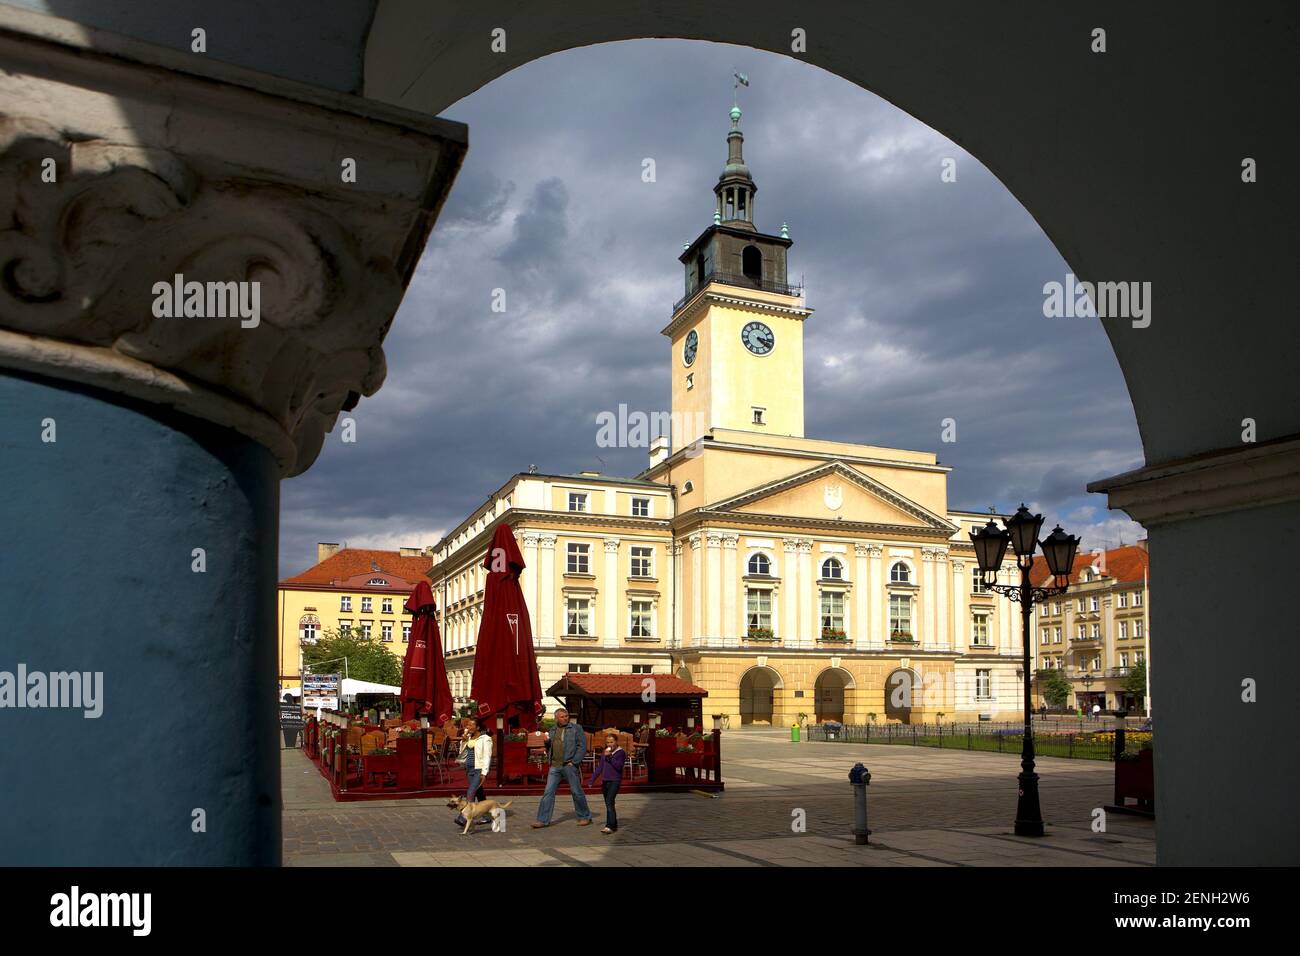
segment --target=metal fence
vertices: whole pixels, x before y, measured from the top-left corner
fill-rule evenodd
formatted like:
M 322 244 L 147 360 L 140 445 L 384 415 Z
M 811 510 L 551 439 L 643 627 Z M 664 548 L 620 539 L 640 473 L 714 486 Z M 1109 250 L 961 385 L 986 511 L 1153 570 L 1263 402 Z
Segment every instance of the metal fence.
M 1013 754 L 1019 754 L 1023 745 L 1023 725 L 1018 722 L 982 722 L 966 724 L 862 724 L 852 725 L 816 724 L 807 726 L 807 737 L 809 741 L 887 745 L 901 745 Z M 1093 726 L 1082 731 L 1075 729 L 1073 721 L 1034 723 L 1034 743 L 1036 756 L 1107 760 L 1115 760 L 1118 741 L 1123 740 L 1123 753 L 1131 755 L 1152 744 L 1152 733 L 1148 730 L 1128 728 L 1121 735 L 1115 732 L 1121 722 L 1116 718 L 1114 727 L 1100 727 L 1100 721 L 1088 722 Z

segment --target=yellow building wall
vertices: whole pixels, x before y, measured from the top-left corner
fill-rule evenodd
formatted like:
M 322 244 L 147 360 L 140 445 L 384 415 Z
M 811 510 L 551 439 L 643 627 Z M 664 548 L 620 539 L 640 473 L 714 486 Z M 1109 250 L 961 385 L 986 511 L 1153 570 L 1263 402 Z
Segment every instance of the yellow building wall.
M 408 595 L 389 592 L 303 590 L 281 587 L 278 592 L 278 635 L 279 683 L 288 689 L 300 685 L 299 660 L 300 620 L 308 614 L 319 619 L 322 631 L 338 629 L 340 620 L 351 620 L 358 629 L 363 620 L 373 622 L 372 632 L 376 639 L 382 635 L 382 623 L 391 623 L 393 627 L 393 640 L 384 646 L 399 659 L 404 659 L 407 646 L 402 640 L 403 623 L 411 623 L 412 617 L 401 610 Z M 360 611 L 363 596 L 372 598 L 373 611 L 367 614 Z M 340 609 L 342 596 L 351 596 L 352 611 L 343 613 Z M 382 613 L 384 598 L 392 599 L 393 613 Z

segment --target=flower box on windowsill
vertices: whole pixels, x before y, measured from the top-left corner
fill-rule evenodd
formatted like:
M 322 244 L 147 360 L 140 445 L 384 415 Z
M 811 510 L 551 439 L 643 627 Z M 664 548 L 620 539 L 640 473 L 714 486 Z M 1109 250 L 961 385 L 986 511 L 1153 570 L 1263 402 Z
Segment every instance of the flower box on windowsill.
M 764 641 L 769 642 L 777 640 L 774 633 L 770 628 L 750 628 L 746 635 L 746 639 L 754 641 Z
M 916 643 L 915 639 L 910 632 L 895 631 L 890 633 L 889 643 Z
M 593 642 L 599 641 L 599 637 L 591 634 L 565 634 L 561 636 L 563 640 L 568 641 Z
M 846 643 L 849 639 L 845 631 L 836 629 L 823 629 L 820 636 L 820 640 L 824 642 L 831 642 Z

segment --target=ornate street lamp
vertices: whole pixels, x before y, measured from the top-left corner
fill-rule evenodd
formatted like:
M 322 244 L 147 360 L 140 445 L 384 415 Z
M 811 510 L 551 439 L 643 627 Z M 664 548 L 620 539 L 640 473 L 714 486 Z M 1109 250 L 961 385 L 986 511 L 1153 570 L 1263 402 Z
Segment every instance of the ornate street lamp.
M 1033 605 L 1066 591 L 1079 539 L 1064 532 L 1058 525 L 1048 537 L 1040 542 L 1037 538 L 1043 522 L 1043 516 L 1031 514 L 1023 502 L 1014 516 L 1004 521 L 1005 530 L 999 529 L 991 519 L 983 528 L 970 534 L 985 587 L 1021 604 L 1022 625 L 1024 724 L 1021 770 L 1019 776 L 1018 801 L 1014 832 L 1022 836 L 1043 836 L 1044 831 L 1039 798 L 1032 730 L 1032 710 L 1029 651 L 1031 644 L 1031 619 Z M 1021 574 L 1020 584 L 1001 584 L 995 581 L 1008 545 L 1013 548 Z M 1033 587 L 1030 576 L 1036 546 L 1041 546 L 1052 580 L 1050 586 Z

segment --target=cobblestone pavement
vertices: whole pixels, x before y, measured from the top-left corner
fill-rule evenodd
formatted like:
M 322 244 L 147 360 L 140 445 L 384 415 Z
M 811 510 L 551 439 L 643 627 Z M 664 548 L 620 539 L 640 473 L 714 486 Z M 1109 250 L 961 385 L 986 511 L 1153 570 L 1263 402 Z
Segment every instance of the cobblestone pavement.
M 1155 858 L 1154 823 L 1141 818 L 1109 813 L 1106 833 L 1092 833 L 1093 810 L 1111 802 L 1114 765 L 1099 760 L 1039 759 L 1041 801 L 1049 835 L 1039 841 L 1012 836 L 1019 762 L 1017 756 L 901 746 L 790 742 L 780 731 L 725 732 L 723 747 L 725 794 L 715 798 L 686 794 L 624 795 L 618 801 L 620 828 L 615 835 L 602 836 L 603 806 L 599 793 L 587 795 L 597 824 L 579 829 L 568 793 L 559 793 L 552 827 L 531 830 L 539 797 L 514 797 L 506 834 L 492 834 L 486 826 L 463 837 L 441 799 L 336 804 L 325 782 L 299 751 L 282 752 L 285 865 L 586 866 L 777 866 L 1152 865 Z M 872 771 L 868 792 L 871 846 L 852 844 L 852 790 L 846 772 L 859 759 Z M 806 820 L 806 832 L 793 832 L 797 817 Z

